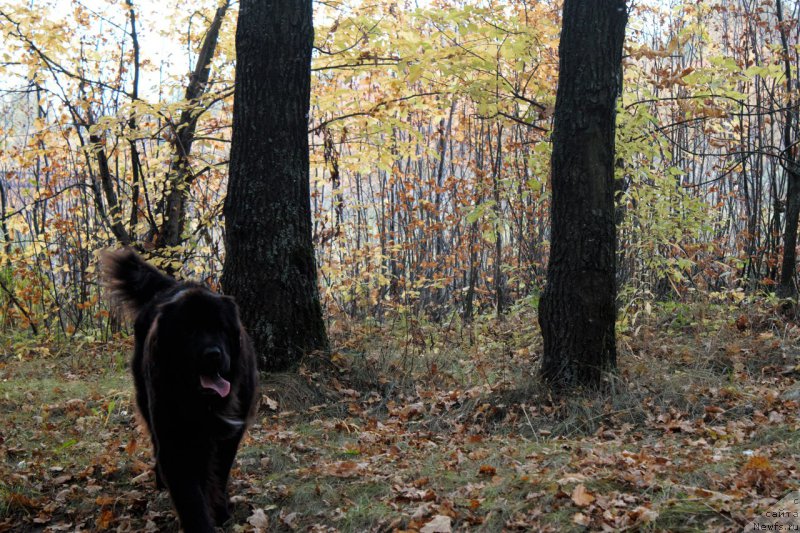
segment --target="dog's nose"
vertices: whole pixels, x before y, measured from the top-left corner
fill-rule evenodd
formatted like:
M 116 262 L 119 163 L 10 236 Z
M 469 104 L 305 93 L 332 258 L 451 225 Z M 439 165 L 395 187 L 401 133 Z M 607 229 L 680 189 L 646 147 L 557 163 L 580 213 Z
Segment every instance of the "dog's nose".
M 205 349 L 203 353 L 204 359 L 210 363 L 217 364 L 221 362 L 222 357 L 222 353 L 220 348 L 216 346 L 212 346 Z

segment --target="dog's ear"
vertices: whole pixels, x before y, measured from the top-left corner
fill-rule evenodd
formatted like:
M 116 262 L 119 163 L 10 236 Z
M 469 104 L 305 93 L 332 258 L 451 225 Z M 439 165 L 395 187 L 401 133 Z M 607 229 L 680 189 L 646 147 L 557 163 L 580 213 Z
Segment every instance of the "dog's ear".
M 231 336 L 231 340 L 235 343 L 237 350 L 241 344 L 241 336 L 244 332 L 244 328 L 241 321 L 238 305 L 233 297 L 225 295 L 219 295 L 221 301 L 223 306 L 226 328 Z
M 227 313 L 238 322 L 240 321 L 239 310 L 238 306 L 235 300 L 232 296 L 219 294 L 219 296 L 222 301 L 224 306 Z
M 106 286 L 111 292 L 112 296 L 122 302 L 132 312 L 136 314 L 159 293 L 173 287 L 178 282 L 144 261 L 136 252 L 129 248 L 124 248 L 119 250 L 103 252 L 100 258 L 101 269 Z

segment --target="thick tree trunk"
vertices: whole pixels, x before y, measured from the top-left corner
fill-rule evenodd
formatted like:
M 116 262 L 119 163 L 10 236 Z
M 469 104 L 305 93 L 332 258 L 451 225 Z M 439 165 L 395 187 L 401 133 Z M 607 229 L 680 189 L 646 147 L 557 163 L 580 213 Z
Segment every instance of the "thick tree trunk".
M 310 96 L 310 66 L 313 37 L 311 0 L 243 0 L 240 5 L 236 42 L 237 55 L 229 184 L 224 209 L 226 224 L 226 253 L 222 281 L 223 290 L 237 299 L 244 322 L 255 344 L 261 367 L 268 370 L 285 369 L 308 351 L 327 348 L 327 339 L 319 301 L 316 267 L 312 242 L 309 177 L 308 117 Z
M 578 385 L 598 387 L 604 372 L 616 367 L 615 327 L 615 260 L 616 238 L 614 200 L 614 150 L 616 101 L 621 81 L 621 60 L 627 13 L 625 0 L 565 0 L 560 45 L 560 71 L 554 120 L 552 166 L 552 218 L 551 245 L 546 287 L 540 302 L 539 316 L 544 342 L 544 352 L 541 374 L 545 381 L 563 387 Z
M 780 282 L 776 292 L 779 297 L 797 297 L 796 274 L 796 253 L 798 226 L 798 220 L 800 216 L 800 166 L 797 161 L 797 148 L 795 139 L 797 138 L 797 113 L 792 96 L 793 86 L 790 50 L 786 27 L 783 23 L 783 13 L 781 0 L 776 1 L 776 13 L 779 23 L 778 28 L 780 33 L 784 64 L 785 85 L 788 101 L 786 106 L 783 139 L 784 148 L 782 165 L 787 172 L 787 189 L 786 210 L 784 234 L 784 252 L 781 265 L 781 273 Z

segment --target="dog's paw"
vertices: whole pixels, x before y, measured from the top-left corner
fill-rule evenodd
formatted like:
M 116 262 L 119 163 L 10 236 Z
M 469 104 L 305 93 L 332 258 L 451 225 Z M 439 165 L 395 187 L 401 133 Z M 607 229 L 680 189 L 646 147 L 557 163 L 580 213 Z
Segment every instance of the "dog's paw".
M 226 502 L 225 504 L 219 504 L 214 507 L 214 512 L 215 522 L 217 526 L 222 526 L 231 519 L 230 505 Z

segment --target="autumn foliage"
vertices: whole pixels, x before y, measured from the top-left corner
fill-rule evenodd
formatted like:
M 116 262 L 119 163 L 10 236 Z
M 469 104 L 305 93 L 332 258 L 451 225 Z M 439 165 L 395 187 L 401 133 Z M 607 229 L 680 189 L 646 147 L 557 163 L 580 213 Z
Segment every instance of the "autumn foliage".
M 315 240 L 327 313 L 376 318 L 411 312 L 440 320 L 494 311 L 539 298 L 548 249 L 550 131 L 556 79 L 560 9 L 557 3 L 500 2 L 490 6 L 440 1 L 414 10 L 379 1 L 358 7 L 318 4 L 309 131 L 312 147 L 312 200 Z M 156 48 L 188 46 L 191 69 L 215 11 L 212 1 L 204 8 L 141 13 L 135 4 L 32 8 L 16 3 L 3 5 L 0 20 L 5 38 L 2 97 L 1 191 L 2 317 L 5 327 L 32 328 L 72 335 L 105 329 L 108 315 L 97 291 L 93 254 L 102 247 L 127 240 L 147 250 L 162 246 L 178 140 L 189 116 L 197 123 L 185 178 L 178 186 L 187 188 L 185 227 L 177 249 L 156 255 L 183 274 L 217 281 L 223 255 L 221 213 L 230 135 L 234 15 L 224 15 L 205 90 L 185 101 L 190 75 L 154 52 Z M 618 119 L 617 155 L 620 305 L 628 318 L 654 298 L 684 299 L 700 291 L 731 292 L 770 289 L 778 282 L 786 195 L 785 107 L 795 101 L 782 84 L 784 68 L 774 3 L 689 3 L 669 9 L 657 3 L 635 3 L 624 58 L 625 81 Z M 179 40 L 168 28 L 188 28 Z M 793 18 L 780 27 L 795 28 Z

